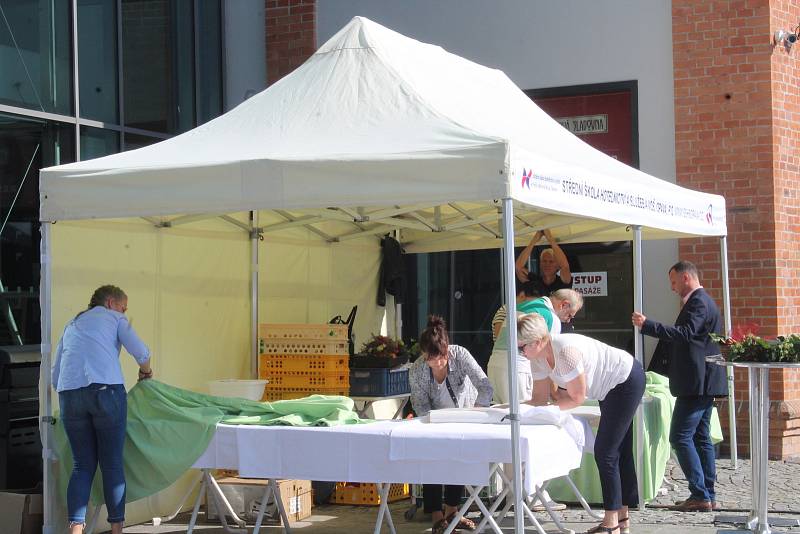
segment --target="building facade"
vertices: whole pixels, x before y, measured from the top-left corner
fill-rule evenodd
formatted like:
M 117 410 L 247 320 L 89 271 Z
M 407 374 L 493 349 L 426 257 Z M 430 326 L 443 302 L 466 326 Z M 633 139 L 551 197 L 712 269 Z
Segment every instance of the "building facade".
M 39 288 L 38 169 L 142 147 L 181 133 L 215 117 L 265 87 L 264 4 L 259 0 L 225 3 L 220 0 L 21 0 L 0 3 L 0 211 L 3 219 L 0 236 L 0 344 L 39 343 Z

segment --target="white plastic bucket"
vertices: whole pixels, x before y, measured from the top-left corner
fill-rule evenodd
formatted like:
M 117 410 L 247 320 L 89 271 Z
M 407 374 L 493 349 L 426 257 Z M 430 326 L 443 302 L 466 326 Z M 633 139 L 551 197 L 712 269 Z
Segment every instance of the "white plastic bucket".
M 266 380 L 226 379 L 210 381 L 209 386 L 210 394 L 214 396 L 243 398 L 250 400 L 260 401 L 263 397 L 265 385 L 269 382 Z

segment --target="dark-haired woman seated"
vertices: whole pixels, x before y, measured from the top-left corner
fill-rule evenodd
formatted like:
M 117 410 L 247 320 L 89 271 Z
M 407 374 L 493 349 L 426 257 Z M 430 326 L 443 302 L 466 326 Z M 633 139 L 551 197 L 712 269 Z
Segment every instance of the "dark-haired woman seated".
M 427 415 L 431 410 L 458 407 L 489 406 L 492 398 L 492 388 L 486 375 L 468 350 L 463 347 L 450 344 L 446 324 L 442 318 L 437 316 L 429 316 L 427 328 L 421 334 L 419 343 L 422 354 L 412 367 L 409 374 L 412 406 L 417 417 Z M 433 527 L 432 534 L 439 534 L 444 531 L 456 512 L 463 493 L 463 485 L 444 485 L 444 512 L 442 508 L 442 485 L 423 485 L 424 512 L 432 514 Z M 474 522 L 463 517 L 456 528 L 471 530 L 475 528 Z

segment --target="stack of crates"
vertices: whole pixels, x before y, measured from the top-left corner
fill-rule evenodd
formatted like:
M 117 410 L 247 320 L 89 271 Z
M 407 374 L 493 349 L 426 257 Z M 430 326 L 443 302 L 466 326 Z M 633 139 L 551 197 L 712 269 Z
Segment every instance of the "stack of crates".
M 260 324 L 259 329 L 259 353 L 258 370 L 259 378 L 268 380 L 263 399 L 267 401 L 302 398 L 314 394 L 349 396 L 349 358 L 347 325 L 327 324 Z

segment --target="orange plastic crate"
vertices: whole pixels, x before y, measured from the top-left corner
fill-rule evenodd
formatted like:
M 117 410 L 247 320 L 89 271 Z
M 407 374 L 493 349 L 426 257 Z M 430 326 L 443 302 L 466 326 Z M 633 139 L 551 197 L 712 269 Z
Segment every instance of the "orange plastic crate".
M 308 339 L 286 340 L 277 340 L 261 339 L 259 342 L 259 352 L 262 354 L 276 354 L 343 355 L 349 356 L 349 346 L 347 340 L 314 340 Z
M 266 389 L 261 401 L 289 400 L 301 398 L 316 394 L 322 395 L 341 396 L 349 396 L 349 388 L 345 387 L 343 388 L 333 388 L 329 389 L 325 388 L 294 388 L 272 389 Z
M 357 483 L 337 482 L 334 493 L 331 498 L 330 502 L 334 504 L 365 505 L 372 506 L 376 506 L 380 505 L 380 496 L 378 492 L 377 485 L 373 483 Z M 408 498 L 410 495 L 410 489 L 408 484 L 392 484 L 389 491 L 388 500 L 390 503 Z
M 262 372 L 272 371 L 289 372 L 305 372 L 312 371 L 329 373 L 336 372 L 347 372 L 349 368 L 349 356 L 345 355 L 296 354 L 261 354 L 259 357 L 259 374 L 263 379 Z
M 268 379 L 267 389 L 300 388 L 312 389 L 319 388 L 331 389 L 332 388 L 349 388 L 349 370 L 329 372 L 319 371 L 279 371 L 267 369 L 259 369 L 259 378 Z
M 299 339 L 304 340 L 313 339 L 322 340 L 326 339 L 331 340 L 348 340 L 348 325 L 328 324 L 289 324 L 267 323 L 259 325 L 259 338 L 261 339 L 274 341 Z

